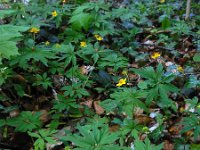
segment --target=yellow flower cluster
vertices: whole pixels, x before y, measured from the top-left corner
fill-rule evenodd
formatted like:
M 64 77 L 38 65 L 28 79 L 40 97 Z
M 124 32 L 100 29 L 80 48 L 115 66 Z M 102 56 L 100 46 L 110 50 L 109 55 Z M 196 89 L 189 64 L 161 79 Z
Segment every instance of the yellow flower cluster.
M 154 52 L 151 56 L 152 59 L 156 59 L 162 55 L 158 52 Z
M 58 15 L 57 12 L 58 11 L 53 11 L 52 14 L 53 17 L 56 17 Z
M 96 39 L 96 40 L 100 41 L 104 40 L 102 39 L 104 38 L 99 35 L 95 34 L 94 36 Z
M 119 87 L 121 86 L 125 84 L 126 84 L 126 78 L 124 79 L 120 79 L 118 83 L 118 84 L 115 85 Z
M 40 31 L 40 29 L 35 27 L 32 27 L 29 32 L 36 34 Z
M 87 46 L 86 42 L 82 41 L 81 43 L 80 41 L 80 46 L 83 47 L 87 47 Z

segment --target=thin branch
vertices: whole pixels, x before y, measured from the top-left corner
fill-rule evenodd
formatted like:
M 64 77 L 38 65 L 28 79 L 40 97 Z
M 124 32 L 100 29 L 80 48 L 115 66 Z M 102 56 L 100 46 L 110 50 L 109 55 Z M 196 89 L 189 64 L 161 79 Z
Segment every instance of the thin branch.
M 188 20 L 190 13 L 191 4 L 191 0 L 187 0 L 186 13 L 185 20 Z

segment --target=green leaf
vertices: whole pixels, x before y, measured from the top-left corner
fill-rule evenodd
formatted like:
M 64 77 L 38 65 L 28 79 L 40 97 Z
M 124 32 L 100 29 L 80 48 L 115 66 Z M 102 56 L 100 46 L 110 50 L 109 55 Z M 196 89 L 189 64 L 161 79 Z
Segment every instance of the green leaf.
M 9 59 L 10 57 L 11 56 L 20 54 L 18 52 L 18 48 L 16 46 L 16 42 L 10 41 L 1 41 L 0 39 L 0 46 L 1 44 L 0 51 L 0 57 Z
M 148 85 L 145 81 L 141 81 L 138 83 L 138 87 L 141 89 L 147 89 L 147 85 Z
M 11 15 L 15 12 L 17 11 L 15 10 L 0 10 L 0 17 L 1 19 L 7 16 Z
M 42 137 L 38 134 L 33 132 L 28 131 L 28 133 L 31 137 L 40 138 Z
M 9 25 L 1 25 L 0 28 L 0 46 L 1 44 L 0 51 L 0 64 L 2 59 L 2 58 L 6 58 L 9 59 L 10 57 L 11 56 L 19 54 L 18 52 L 18 48 L 16 46 L 17 42 L 22 35 L 20 32 L 24 32 L 24 31 L 28 30 L 28 27 L 19 26 Z
M 78 126 L 78 129 L 80 133 L 80 135 L 76 134 L 72 135 L 68 135 L 61 139 L 65 141 L 70 141 L 74 143 L 77 148 L 75 149 L 80 149 L 97 150 L 104 150 L 103 147 L 113 145 L 116 140 L 119 139 L 118 133 L 110 133 L 107 125 L 100 126 L 102 127 L 97 126 L 97 124 L 91 124 L 93 125 Z M 115 148 L 120 150 L 121 148 L 121 147 L 115 144 Z
M 168 29 L 166 28 L 170 27 L 170 20 L 168 16 L 164 15 L 163 15 L 159 17 L 159 22 L 161 22 L 163 30 L 164 29 Z
M 41 125 L 40 117 L 40 113 L 37 113 L 39 112 L 33 114 L 32 112 L 28 111 L 24 111 L 20 113 L 20 115 L 15 118 L 13 118 L 9 119 L 7 124 L 11 126 L 13 126 L 17 128 L 14 130 L 22 132 L 31 131 L 34 129 L 36 129 L 40 127 Z
M 0 28 L 0 34 L 1 32 L 0 37 L 0 41 L 5 41 L 10 40 L 14 41 L 13 40 L 17 41 L 15 40 L 23 35 L 19 32 L 24 32 L 28 30 L 30 28 L 28 27 L 21 26 L 7 25 L 1 25 Z
M 91 14 L 82 12 L 83 13 L 76 14 L 71 17 L 69 22 L 72 24 L 72 28 L 75 30 L 81 31 L 82 28 L 86 30 L 88 30 L 90 26 L 93 19 L 93 16 Z
M 0 127 L 4 127 L 2 126 L 6 125 L 6 121 L 2 119 L 0 119 Z
M 196 53 L 193 58 L 194 61 L 196 62 L 200 62 L 200 53 Z

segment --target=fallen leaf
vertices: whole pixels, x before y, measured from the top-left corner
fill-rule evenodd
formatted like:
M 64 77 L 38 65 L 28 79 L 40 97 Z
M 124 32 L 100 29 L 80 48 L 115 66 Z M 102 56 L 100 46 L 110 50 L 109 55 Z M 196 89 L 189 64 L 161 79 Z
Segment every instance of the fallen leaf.
M 42 123 L 48 123 L 46 122 L 50 121 L 50 116 L 48 111 L 46 110 L 40 110 L 41 116 L 40 117 L 40 121 L 41 119 Z
M 164 144 L 163 150 L 173 150 L 174 149 L 174 145 L 167 140 L 166 141 L 165 139 Z
M 104 113 L 104 109 L 99 105 L 99 101 L 94 101 L 94 108 L 97 114 L 100 115 Z
M 170 127 L 168 131 L 173 135 L 178 135 L 180 131 L 182 128 L 182 126 L 180 125 L 174 125 Z
M 147 116 L 145 116 L 139 115 L 141 116 L 136 116 L 135 118 L 138 123 L 141 124 L 145 125 L 148 124 L 153 121 L 153 119 Z
M 143 114 L 144 110 L 139 107 L 135 107 L 134 110 L 134 115 L 137 116 L 141 116 Z
M 109 127 L 109 131 L 112 132 L 118 131 L 119 129 L 119 125 L 113 125 Z
M 19 109 L 14 109 L 16 110 L 11 110 L 13 111 L 9 112 L 9 116 L 12 118 L 13 117 L 17 117 L 18 116 L 20 112 L 19 113 Z
M 89 100 L 79 103 L 82 105 L 84 105 L 88 107 L 88 108 L 92 108 L 92 106 L 93 100 L 91 100 L 93 99 Z

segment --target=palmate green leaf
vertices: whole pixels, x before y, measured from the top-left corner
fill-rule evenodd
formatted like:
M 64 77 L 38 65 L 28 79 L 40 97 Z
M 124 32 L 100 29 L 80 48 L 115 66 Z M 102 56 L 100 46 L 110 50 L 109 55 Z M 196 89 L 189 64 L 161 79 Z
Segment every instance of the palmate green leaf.
M 7 41 L 9 40 L 16 41 L 16 39 L 22 36 L 21 32 L 24 32 L 28 30 L 29 28 L 30 27 L 19 26 L 9 25 L 5 24 L 7 25 L 1 25 L 0 28 L 0 34 L 1 32 L 0 37 L 0 41 Z
M 55 57 L 54 53 L 50 51 L 46 51 L 39 49 L 35 49 L 34 51 L 31 49 L 24 49 L 25 52 L 22 54 L 21 55 L 19 60 L 18 57 L 13 57 L 11 63 L 12 65 L 17 64 L 19 64 L 19 66 L 25 69 L 29 67 L 28 62 L 31 60 L 42 62 L 45 66 L 48 66 L 48 59 L 55 58 Z
M 112 148 L 112 146 L 116 148 L 117 149 L 122 149 L 117 145 L 115 145 L 114 142 L 119 138 L 119 134 L 117 133 L 110 133 L 107 125 L 101 126 L 103 127 L 99 127 L 95 124 L 90 125 L 80 126 L 77 127 L 80 133 L 80 135 L 76 134 L 72 135 L 69 135 L 63 138 L 61 138 L 65 141 L 70 141 L 74 143 L 77 148 L 74 148 L 78 150 L 84 149 L 93 150 L 104 150 L 104 147 L 107 146 Z
M 184 125 L 183 126 L 183 128 L 180 133 L 182 134 L 188 131 L 193 130 L 194 134 L 194 139 L 197 140 L 200 134 L 200 121 L 199 117 L 200 117 L 199 115 L 196 115 L 192 113 L 190 113 L 190 115 L 186 117 L 185 116 L 180 124 Z
M 45 141 L 42 139 L 40 138 L 36 140 L 34 144 L 34 150 L 44 150 L 45 148 Z
M 129 89 L 128 88 L 124 88 L 122 91 L 116 92 L 112 94 L 111 93 L 111 98 L 115 100 L 115 101 L 119 101 L 120 103 L 120 105 L 118 105 L 120 111 L 124 112 L 130 116 L 132 116 L 133 111 L 135 107 L 139 107 L 145 110 L 145 111 L 149 111 L 148 110 L 145 105 L 140 99 L 140 98 L 144 98 L 145 97 L 147 93 L 144 91 L 140 91 L 133 88 Z
M 9 16 L 16 12 L 16 10 L 12 10 L 8 9 L 10 10 L 0 10 L 0 19 L 5 18 L 3 17 Z
M 138 139 L 137 138 L 134 142 L 135 148 L 135 150 L 162 150 L 163 148 L 163 144 L 162 143 L 158 145 L 151 144 L 150 140 L 147 138 L 146 138 L 144 142 Z
M 77 62 L 76 54 L 74 46 L 70 43 L 71 44 L 65 45 L 61 45 L 61 47 L 56 50 L 58 53 L 62 53 L 63 54 L 59 57 L 59 61 L 65 61 L 64 64 L 65 68 L 66 67 L 71 63 L 75 66 Z
M 83 13 L 79 13 L 74 15 L 70 18 L 69 24 L 70 23 L 72 24 L 72 28 L 75 30 L 81 31 L 82 28 L 86 30 L 88 30 L 91 24 L 93 19 L 93 15 L 92 14 L 81 12 Z
M 170 83 L 172 80 L 173 82 L 174 77 L 173 75 L 169 76 L 164 76 L 164 72 L 162 64 L 159 64 L 156 69 L 153 69 L 153 67 L 147 67 L 139 69 L 133 69 L 134 72 L 138 74 L 145 79 L 147 79 L 144 81 L 142 81 L 147 83 L 147 87 L 145 87 L 145 91 L 147 92 L 146 104 L 149 105 L 153 100 L 161 102 L 161 103 L 158 104 L 163 107 L 171 107 L 174 109 L 176 109 L 175 105 L 172 100 L 171 101 L 168 97 L 168 94 L 171 92 L 178 92 L 179 90 L 177 87 Z M 142 85 L 138 84 L 139 87 L 142 87 L 140 86 Z
M 132 69 L 135 73 L 139 74 L 141 77 L 151 80 L 156 80 L 156 77 L 155 72 L 153 68 L 154 67 L 145 67 L 147 68 L 136 69 Z
M 113 67 L 115 68 L 112 68 L 116 71 L 120 68 L 124 68 L 128 66 L 128 62 L 127 58 L 124 57 L 117 54 L 118 53 L 113 53 L 111 54 L 110 54 L 103 58 L 101 58 L 98 64 L 100 68 L 101 67 L 104 68 L 108 66 Z
M 77 104 L 75 99 L 71 98 L 66 98 L 65 96 L 58 94 L 58 100 L 54 101 L 53 109 L 55 109 L 59 111 L 60 112 L 64 111 L 62 110 L 67 110 L 67 111 L 71 108 L 78 108 L 79 105 Z
M 0 28 L 0 46 L 1 44 L 0 51 L 0 64 L 2 59 L 3 58 L 7 58 L 8 60 L 11 56 L 19 54 L 18 52 L 18 48 L 16 47 L 17 41 L 22 35 L 20 32 L 24 32 L 24 31 L 28 30 L 28 27 L 17 26 L 11 25 L 1 25 Z
M 119 137 L 118 138 L 119 134 L 118 133 L 114 133 L 110 134 L 109 131 L 109 130 L 105 125 L 100 132 L 100 136 L 99 141 L 98 141 L 100 145 L 111 144 L 115 142 Z
M 33 114 L 32 112 L 28 111 L 24 111 L 20 113 L 20 115 L 15 118 L 12 118 L 7 121 L 7 123 L 8 125 L 16 127 L 16 129 L 14 130 L 22 132 L 31 131 L 34 129 L 36 129 L 40 127 L 41 125 L 40 117 L 40 113 L 38 112 Z
M 33 132 L 28 131 L 28 133 L 31 137 L 40 138 L 42 137 L 38 134 Z
M 0 46 L 1 44 L 0 51 L 0 57 L 6 58 L 9 59 L 10 57 L 10 56 L 14 55 L 18 55 L 19 53 L 18 54 L 18 49 L 16 45 L 16 42 L 10 41 L 0 41 Z

